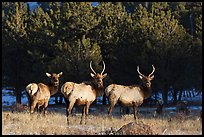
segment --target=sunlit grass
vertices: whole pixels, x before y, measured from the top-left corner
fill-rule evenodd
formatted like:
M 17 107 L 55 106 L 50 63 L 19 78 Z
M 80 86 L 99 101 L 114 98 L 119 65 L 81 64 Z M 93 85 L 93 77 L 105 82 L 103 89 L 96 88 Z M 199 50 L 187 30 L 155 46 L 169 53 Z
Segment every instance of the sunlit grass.
M 80 125 L 81 114 L 77 113 L 77 115 L 70 117 L 70 125 L 67 125 L 66 121 L 66 117 L 65 113 L 57 112 L 50 112 L 44 117 L 43 114 L 39 114 L 35 113 L 32 115 L 26 112 L 13 112 L 15 113 L 7 112 L 2 112 L 2 134 L 5 135 L 13 134 L 18 135 L 32 134 L 37 135 L 66 135 L 85 134 L 83 135 L 90 134 L 105 134 L 105 131 L 110 130 L 117 130 L 126 124 L 134 121 L 133 114 L 125 115 L 121 116 L 115 115 L 111 118 L 106 114 L 93 114 L 93 113 L 88 116 L 86 125 Z M 197 114 L 190 116 L 182 121 L 179 118 L 173 117 L 170 121 L 168 116 L 166 116 L 155 118 L 149 115 L 145 115 L 140 114 L 139 119 L 141 121 L 145 124 L 150 125 L 152 129 L 154 134 L 178 135 L 193 135 L 202 134 L 202 123 L 198 118 Z

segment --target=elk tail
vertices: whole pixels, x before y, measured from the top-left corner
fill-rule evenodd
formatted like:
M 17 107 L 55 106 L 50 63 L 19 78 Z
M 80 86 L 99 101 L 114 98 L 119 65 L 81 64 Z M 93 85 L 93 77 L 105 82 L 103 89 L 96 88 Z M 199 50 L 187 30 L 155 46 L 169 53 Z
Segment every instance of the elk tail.
M 108 98 L 109 96 L 111 91 L 114 90 L 115 85 L 113 84 L 109 86 L 105 89 L 105 93 Z
M 26 85 L 26 90 L 29 94 L 30 95 L 34 95 L 38 90 L 38 85 L 35 83 L 30 83 L 27 87 Z
M 74 84 L 71 82 L 67 82 L 63 85 L 62 85 L 61 89 L 61 93 L 64 95 L 68 95 L 72 92 L 70 91 L 73 91 L 74 87 Z

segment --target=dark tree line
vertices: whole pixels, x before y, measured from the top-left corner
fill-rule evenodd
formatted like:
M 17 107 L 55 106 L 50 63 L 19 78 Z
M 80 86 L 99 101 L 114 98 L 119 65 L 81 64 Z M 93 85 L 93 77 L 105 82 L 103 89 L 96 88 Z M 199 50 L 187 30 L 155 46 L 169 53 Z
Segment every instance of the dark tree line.
M 2 78 L 3 86 L 10 86 L 15 87 L 17 102 L 21 103 L 21 93 L 29 82 L 41 82 L 46 80 L 45 72 L 58 72 L 63 71 L 63 76 L 60 82 L 62 84 L 67 81 L 79 82 L 91 79 L 90 73 L 89 63 L 92 59 L 94 68 L 100 72 L 102 68 L 102 59 L 106 64 L 106 70 L 108 77 L 105 82 L 105 86 L 112 83 L 124 84 L 125 85 L 135 84 L 140 82 L 136 70 L 138 64 L 144 74 L 148 74 L 152 70 L 151 66 L 153 63 L 156 69 L 155 74 L 155 78 L 152 83 L 153 94 L 161 93 L 166 104 L 169 92 L 173 92 L 175 102 L 180 99 L 176 95 L 182 96 L 182 92 L 194 89 L 200 92 L 202 91 L 202 57 L 202 2 L 100 2 L 98 6 L 92 6 L 92 2 L 38 2 L 38 7 L 31 10 L 27 2 L 2 2 Z

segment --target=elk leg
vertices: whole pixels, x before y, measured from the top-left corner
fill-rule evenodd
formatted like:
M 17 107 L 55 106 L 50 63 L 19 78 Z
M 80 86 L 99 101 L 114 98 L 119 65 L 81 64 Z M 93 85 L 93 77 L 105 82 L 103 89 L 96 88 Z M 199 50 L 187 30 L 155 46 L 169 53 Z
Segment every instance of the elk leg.
M 91 103 L 92 102 L 87 102 L 85 109 L 85 124 L 86 124 L 89 111 L 89 110 Z
M 47 100 L 44 105 L 43 110 L 45 116 L 47 113 L 47 109 L 49 100 Z
M 69 112 L 68 105 L 66 105 L 66 111 L 67 123 L 69 126 L 69 119 L 68 118 L 69 114 L 68 110 Z
M 68 116 L 68 112 L 67 109 L 68 111 L 69 102 L 66 98 L 64 98 L 66 106 L 66 116 Z
M 108 109 L 108 114 L 110 118 L 112 115 L 112 111 L 114 107 L 117 102 L 118 101 L 112 101 L 109 103 L 111 103 Z
M 29 94 L 28 93 L 27 91 L 26 93 L 27 98 L 28 96 L 28 102 L 29 110 L 31 110 L 31 98 Z
M 37 103 L 37 113 L 41 113 L 42 111 L 42 104 Z M 44 109 L 43 110 L 44 112 Z
M 35 101 L 33 101 L 31 105 L 30 112 L 30 114 L 34 113 L 34 110 L 36 106 L 37 102 Z
M 112 110 L 116 103 L 117 103 L 118 99 L 119 98 L 115 98 L 117 97 L 113 94 L 112 93 L 109 97 L 109 101 L 110 105 L 108 109 L 108 115 L 111 116 L 112 114 Z
M 40 106 L 41 105 L 37 104 L 37 113 L 40 113 Z
M 137 123 L 138 119 L 136 114 L 137 114 L 138 105 L 135 103 L 133 105 L 134 117 L 134 118 Z
M 66 106 L 68 106 L 67 109 L 67 114 L 66 112 L 67 116 L 67 123 L 69 126 L 69 117 L 71 113 L 73 107 L 75 103 L 75 99 L 74 101 L 68 103 L 70 104 Z
M 83 106 L 81 119 L 80 124 L 83 124 L 83 120 L 85 117 L 86 110 L 86 106 Z

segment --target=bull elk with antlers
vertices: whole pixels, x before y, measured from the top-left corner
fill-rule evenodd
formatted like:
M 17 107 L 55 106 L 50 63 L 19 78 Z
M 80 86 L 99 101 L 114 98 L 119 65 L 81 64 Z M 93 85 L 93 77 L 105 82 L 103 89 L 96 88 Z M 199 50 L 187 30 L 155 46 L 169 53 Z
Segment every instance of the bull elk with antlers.
M 154 75 L 151 75 L 154 73 L 155 69 L 153 65 L 152 64 L 153 70 L 148 76 L 143 75 L 139 70 L 139 66 L 137 66 L 137 72 L 139 73 L 139 77 L 142 81 L 143 82 L 139 85 L 128 86 L 112 84 L 108 86 L 105 90 L 105 93 L 109 100 L 110 105 L 108 109 L 108 113 L 110 117 L 111 116 L 112 110 L 117 102 L 118 103 L 121 105 L 126 106 L 128 107 L 131 106 L 133 107 L 134 115 L 135 120 L 137 121 L 136 113 L 137 113 L 138 106 L 142 104 L 144 99 L 146 99 L 150 96 L 151 92 L 151 81 L 154 77 Z
M 93 77 L 93 80 L 91 81 L 79 83 L 69 82 L 67 82 L 61 86 L 61 92 L 64 96 L 66 106 L 67 124 L 69 124 L 69 117 L 71 113 L 72 109 L 74 105 L 75 104 L 79 106 L 83 106 L 82 114 L 80 124 L 83 124 L 83 119 L 85 119 L 85 124 L 86 122 L 86 118 L 88 114 L 90 105 L 94 102 L 97 96 L 101 96 L 104 92 L 103 79 L 106 77 L 107 73 L 103 74 L 105 70 L 105 64 L 103 61 L 103 69 L 101 73 L 96 73 L 92 67 L 92 60 L 90 63 L 90 69 L 91 69 L 93 73 L 90 73 L 91 77 Z
M 62 72 L 58 74 L 52 73 L 53 74 L 46 73 L 46 75 L 50 78 L 50 82 L 47 84 L 41 83 L 35 84 L 37 83 L 30 83 L 27 87 L 26 85 L 26 90 L 29 96 L 28 99 L 29 97 L 30 110 L 30 114 L 34 113 L 34 110 L 37 105 L 37 107 L 38 111 L 40 107 L 43 106 L 44 115 L 46 113 L 49 100 L 51 95 L 53 95 L 57 93 L 58 92 L 59 82 L 59 78 L 62 74 Z

